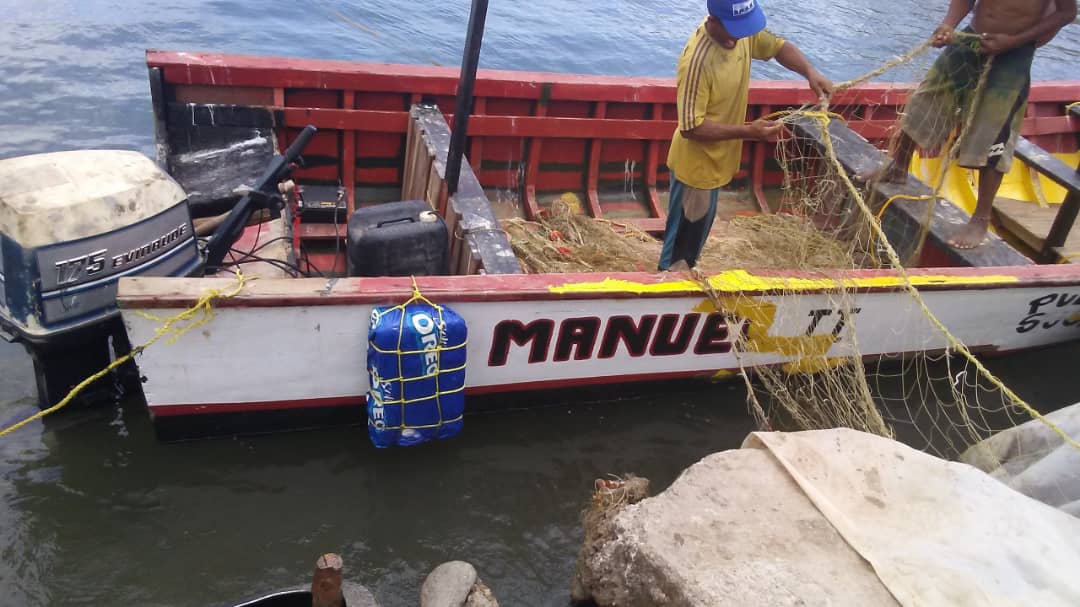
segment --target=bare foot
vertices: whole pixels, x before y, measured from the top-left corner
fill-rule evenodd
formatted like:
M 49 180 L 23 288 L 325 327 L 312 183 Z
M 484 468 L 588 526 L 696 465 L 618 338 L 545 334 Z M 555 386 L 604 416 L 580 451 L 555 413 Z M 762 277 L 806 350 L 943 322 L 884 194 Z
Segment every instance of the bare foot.
M 973 249 L 981 245 L 986 239 L 988 228 L 988 219 L 973 217 L 967 225 L 962 228 L 948 240 L 949 245 L 957 249 L 965 250 L 968 249 Z
M 860 171 L 855 174 L 855 178 L 860 181 L 866 183 L 870 183 L 882 181 L 889 183 L 903 183 L 907 180 L 908 172 L 893 161 L 890 160 L 885 163 L 872 168 Z

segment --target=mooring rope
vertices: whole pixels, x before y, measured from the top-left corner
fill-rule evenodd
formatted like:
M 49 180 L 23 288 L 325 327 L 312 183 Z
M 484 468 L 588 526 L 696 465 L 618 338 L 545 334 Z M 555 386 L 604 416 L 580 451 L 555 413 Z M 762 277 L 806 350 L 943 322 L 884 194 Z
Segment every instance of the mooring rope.
M 0 436 L 5 436 L 35 421 L 60 410 L 68 405 L 87 387 L 126 363 L 163 338 L 169 337 L 166 343 L 171 344 L 191 330 L 205 325 L 214 319 L 215 315 L 211 305 L 214 301 L 234 297 L 242 291 L 248 281 L 255 278 L 246 278 L 238 268 L 235 272 L 237 283 L 233 289 L 226 291 L 219 289 L 211 289 L 204 292 L 193 306 L 169 318 L 161 318 L 147 314 L 141 311 L 135 311 L 141 316 L 150 320 L 163 322 L 151 338 L 117 359 L 100 371 L 90 376 L 72 388 L 60 402 L 0 431 Z M 176 326 L 177 322 L 192 320 L 187 324 Z

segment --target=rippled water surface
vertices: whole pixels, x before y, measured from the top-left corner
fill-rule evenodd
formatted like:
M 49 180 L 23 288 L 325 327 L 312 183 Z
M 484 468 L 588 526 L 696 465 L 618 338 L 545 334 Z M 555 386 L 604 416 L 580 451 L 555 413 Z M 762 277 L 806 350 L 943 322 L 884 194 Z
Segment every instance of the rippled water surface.
M 16 607 L 46 605 L 216 605 L 265 589 L 305 582 L 315 556 L 329 550 L 342 552 L 353 577 L 371 586 L 384 606 L 414 605 L 423 575 L 441 561 L 462 557 L 475 563 L 505 605 L 564 605 L 580 533 L 576 516 L 596 476 L 633 471 L 665 487 L 683 467 L 714 451 L 737 446 L 750 428 L 741 388 L 725 385 L 706 393 L 669 394 L 622 402 L 472 416 L 461 439 L 421 449 L 376 454 L 361 430 L 351 429 L 168 445 L 156 443 L 139 402 L 115 409 L 66 415 L 0 440 L 0 604 Z M 156 48 L 448 65 L 460 62 L 468 2 L 240 1 L 0 0 L 0 157 L 83 147 L 134 148 L 151 154 L 152 131 L 143 52 Z M 599 74 L 671 75 L 677 54 L 703 14 L 701 2 L 656 3 L 631 0 L 615 3 L 544 0 L 529 3 L 492 0 L 482 61 L 484 67 Z M 773 30 L 796 42 L 835 80 L 854 77 L 913 46 L 934 27 L 947 3 L 775 0 L 767 4 Z M 993 361 L 994 368 L 1024 396 L 1051 407 L 1080 400 L 1074 345 Z M 20 348 L 0 343 L 0 426 L 35 411 L 30 363 Z M 1080 47 L 1080 27 L 1073 26 L 1036 56 L 1035 79 L 1076 79 Z M 786 77 L 775 65 L 758 65 L 757 78 Z M 893 75 L 898 81 L 917 77 L 919 65 Z

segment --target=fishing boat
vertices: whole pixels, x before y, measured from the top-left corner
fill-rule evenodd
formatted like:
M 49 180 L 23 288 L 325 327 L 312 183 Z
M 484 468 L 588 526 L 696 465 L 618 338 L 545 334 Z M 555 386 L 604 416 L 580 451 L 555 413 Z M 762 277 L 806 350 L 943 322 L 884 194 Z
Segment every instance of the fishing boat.
M 151 50 L 147 56 L 155 122 L 157 165 L 178 183 L 194 221 L 177 233 L 177 246 L 194 246 L 199 221 L 222 222 L 220 214 L 281 189 L 289 195 L 279 218 L 230 217 L 231 236 L 217 257 L 237 263 L 247 279 L 240 290 L 232 273 L 114 277 L 125 339 L 136 346 L 154 338 L 164 322 L 200 304 L 211 291 L 232 295 L 213 301 L 214 320 L 172 341 L 161 340 L 136 358 L 145 400 L 160 437 L 167 439 L 367 420 L 369 324 L 375 307 L 401 304 L 417 293 L 455 311 L 467 325 L 466 409 L 520 406 L 525 394 L 558 390 L 561 399 L 595 386 L 604 392 L 636 382 L 709 381 L 740 369 L 799 362 L 785 342 L 817 343 L 827 357 L 874 357 L 948 350 L 951 346 L 904 290 L 913 284 L 932 313 L 973 352 L 1002 354 L 1080 339 L 1080 237 L 1072 227 L 1080 204 L 1078 149 L 1080 82 L 1037 82 L 1032 88 L 1014 169 L 995 211 L 995 231 L 984 245 L 967 251 L 948 247 L 948 234 L 968 217 L 960 207 L 943 200 L 934 206 L 930 230 L 911 268 L 814 273 L 746 268 L 708 276 L 707 284 L 739 310 L 711 307 L 700 282 L 683 273 L 656 273 L 654 259 L 643 259 L 639 272 L 551 274 L 524 272 L 499 221 L 514 217 L 534 220 L 557 199 L 575 198 L 585 214 L 661 234 L 669 175 L 663 161 L 677 122 L 673 79 L 481 70 L 475 78 L 460 169 L 447 162 L 457 117 L 458 71 L 448 68 Z M 354 276 L 349 224 L 358 211 L 419 199 L 445 224 L 449 239 L 441 275 Z M 868 84 L 844 92 L 834 104 L 845 120 L 828 125 L 837 156 L 853 172 L 877 161 L 911 89 L 909 84 Z M 748 142 L 732 191 L 754 212 L 770 213 L 782 180 L 772 143 Z M 751 84 L 748 120 L 814 101 L 800 82 L 758 81 Z M 898 200 L 882 210 L 882 224 L 900 249 L 929 208 L 924 200 Z M 728 321 L 732 312 L 744 319 L 741 331 L 760 337 L 755 352 L 736 352 Z M 948 195 L 961 205 L 971 203 L 971 178 L 960 169 L 951 169 Z M 880 186 L 886 194 L 927 192 L 913 176 L 906 184 Z M 854 305 L 841 306 L 830 295 L 840 283 L 854 295 Z M 915 175 L 932 160 L 916 160 Z M 169 254 L 164 244 L 147 257 Z

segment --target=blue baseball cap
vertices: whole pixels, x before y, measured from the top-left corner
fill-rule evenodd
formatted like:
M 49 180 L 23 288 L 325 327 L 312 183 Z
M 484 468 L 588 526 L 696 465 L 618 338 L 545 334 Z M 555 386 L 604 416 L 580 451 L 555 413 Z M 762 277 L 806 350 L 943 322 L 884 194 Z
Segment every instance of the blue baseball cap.
M 758 0 L 707 0 L 708 12 L 714 17 L 720 20 L 726 30 L 732 37 L 737 39 L 752 36 L 762 30 L 766 25 L 766 16 L 761 8 Z

